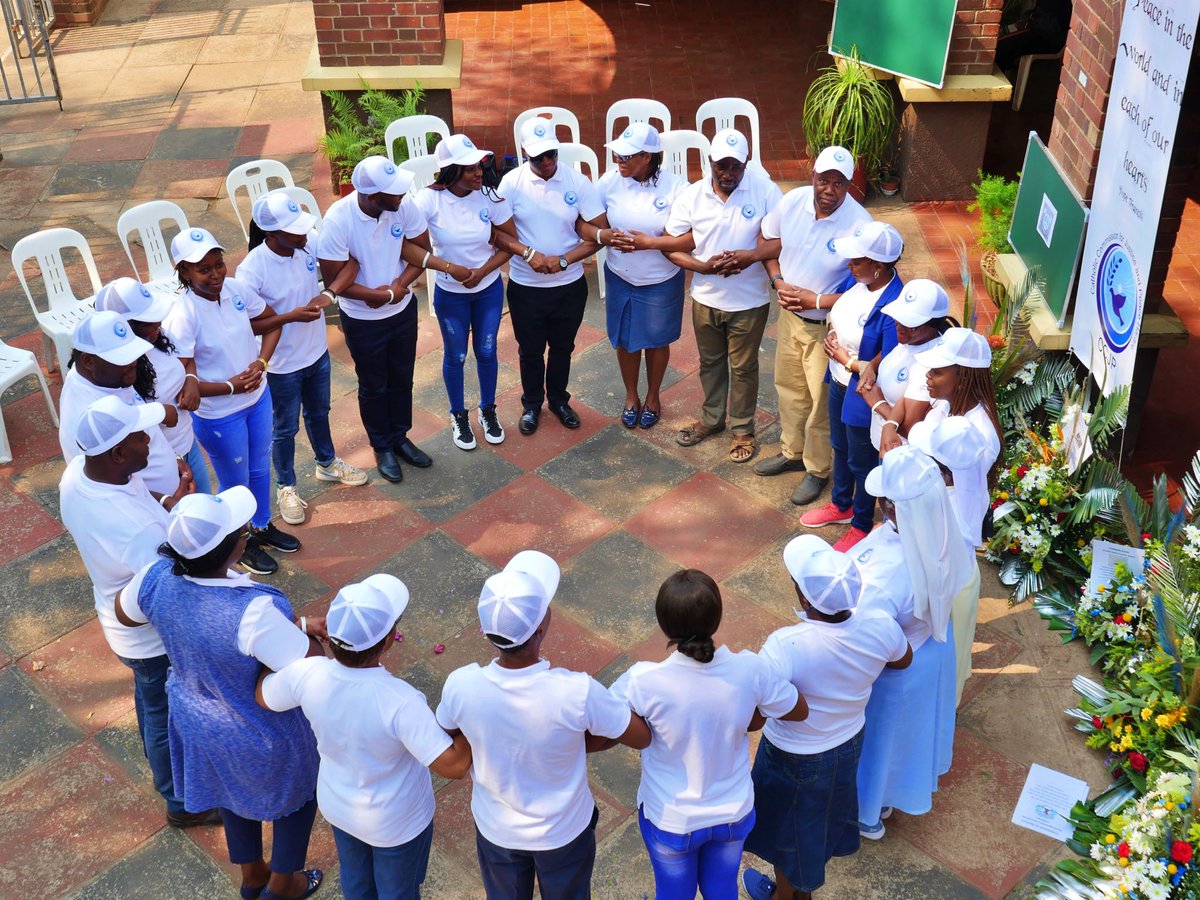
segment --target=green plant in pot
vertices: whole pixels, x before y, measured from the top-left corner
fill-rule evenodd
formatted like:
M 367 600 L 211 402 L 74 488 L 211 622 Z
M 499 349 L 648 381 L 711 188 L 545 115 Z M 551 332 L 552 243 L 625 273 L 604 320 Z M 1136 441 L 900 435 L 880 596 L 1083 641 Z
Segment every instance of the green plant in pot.
M 986 174 L 980 171 L 978 182 L 972 186 L 976 193 L 976 200 L 967 207 L 968 211 L 979 213 L 979 227 L 978 246 L 981 251 L 980 269 L 987 292 L 998 303 L 1003 302 L 1005 289 L 999 280 L 996 255 L 1009 251 L 1008 235 L 1011 224 L 1019 185 L 1019 181 L 1011 181 L 999 175 Z
M 835 60 L 834 64 L 821 70 L 809 88 L 804 101 L 802 123 L 810 154 L 814 155 L 826 146 L 837 145 L 845 147 L 856 157 L 857 165 L 854 180 L 860 200 L 865 193 L 867 175 L 877 173 L 889 154 L 897 127 L 894 99 L 888 86 L 875 78 L 874 71 L 859 60 L 856 48 L 852 48 L 846 57 Z
M 419 84 L 398 94 L 372 88 L 362 79 L 362 91 L 355 99 L 340 91 L 323 91 L 328 107 L 326 132 L 318 137 L 318 147 L 329 160 L 335 191 L 348 194 L 351 174 L 358 162 L 370 155 L 386 155 L 385 134 L 387 127 L 392 121 L 419 113 L 424 94 Z M 394 157 L 397 162 L 407 159 L 407 147 L 403 141 L 398 141 Z

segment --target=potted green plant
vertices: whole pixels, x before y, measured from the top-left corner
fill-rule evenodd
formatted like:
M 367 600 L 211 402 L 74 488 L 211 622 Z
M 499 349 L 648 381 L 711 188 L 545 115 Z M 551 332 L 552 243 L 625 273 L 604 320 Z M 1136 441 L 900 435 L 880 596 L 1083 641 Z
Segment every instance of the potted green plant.
M 998 277 L 996 258 L 998 254 L 1009 250 L 1008 235 L 1012 220 L 1019 182 L 1009 180 L 999 175 L 985 174 L 980 170 L 978 182 L 972 186 L 976 193 L 976 200 L 967 207 L 968 211 L 979 213 L 978 247 L 981 251 L 980 269 L 987 292 L 998 303 L 1003 301 L 1005 289 Z
M 350 176 L 358 162 L 370 155 L 387 155 L 385 132 L 390 122 L 419 113 L 424 93 L 419 84 L 398 94 L 372 88 L 362 79 L 362 90 L 354 100 L 348 94 L 338 91 L 322 92 L 327 103 L 326 132 L 318 137 L 318 148 L 329 158 L 334 189 L 339 195 L 350 193 Z M 407 146 L 399 141 L 394 157 L 397 162 L 407 159 Z
M 802 120 L 803 129 L 811 156 L 830 145 L 844 146 L 855 156 L 857 163 L 854 181 L 860 199 L 864 197 L 868 173 L 877 173 L 892 146 L 897 124 L 894 99 L 887 85 L 875 78 L 874 71 L 859 60 L 856 48 L 852 47 L 848 55 L 821 71 L 810 86 L 805 97 Z

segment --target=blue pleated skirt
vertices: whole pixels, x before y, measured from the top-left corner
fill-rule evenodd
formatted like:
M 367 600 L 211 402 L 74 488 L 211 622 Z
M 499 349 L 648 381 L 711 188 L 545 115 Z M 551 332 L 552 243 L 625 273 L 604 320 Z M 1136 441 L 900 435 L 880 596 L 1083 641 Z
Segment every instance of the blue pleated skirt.
M 612 346 L 632 352 L 665 347 L 678 340 L 681 334 L 684 299 L 684 275 L 682 269 L 662 283 L 640 286 L 629 283 L 617 276 L 606 265 L 605 270 L 607 332 Z

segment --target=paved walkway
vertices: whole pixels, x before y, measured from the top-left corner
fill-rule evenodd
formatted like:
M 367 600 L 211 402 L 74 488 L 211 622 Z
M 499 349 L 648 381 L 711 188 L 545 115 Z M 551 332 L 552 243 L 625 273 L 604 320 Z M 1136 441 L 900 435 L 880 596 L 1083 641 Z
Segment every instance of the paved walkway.
M 445 675 L 458 665 L 489 657 L 474 617 L 474 597 L 483 578 L 521 547 L 538 546 L 563 562 L 564 578 L 547 654 L 555 663 L 588 670 L 608 684 L 633 661 L 665 654 L 651 611 L 656 585 L 677 566 L 697 565 L 719 579 L 728 607 L 720 640 L 755 649 L 769 632 L 791 620 L 792 594 L 779 554 L 799 526 L 788 479 L 764 479 L 726 460 L 724 441 L 684 451 L 671 438 L 698 406 L 697 358 L 690 332 L 675 346 L 662 422 L 654 431 L 627 432 L 614 421 L 623 400 L 611 350 L 603 336 L 603 308 L 593 293 L 571 377 L 584 427 L 569 433 L 550 419 L 532 439 L 517 435 L 518 387 L 515 344 L 506 320 L 501 335 L 500 410 L 510 438 L 465 454 L 449 442 L 436 325 L 422 316 L 414 436 L 435 458 L 432 470 L 407 473 L 404 484 L 348 488 L 302 479 L 311 520 L 296 531 L 306 544 L 274 580 L 303 612 L 322 609 L 338 586 L 373 571 L 390 571 L 407 581 L 415 598 L 390 665 L 436 703 Z M 308 1 L 112 0 L 100 25 L 54 36 L 66 99 L 63 113 L 49 105 L 0 111 L 0 245 L 49 225 L 67 224 L 88 236 L 104 279 L 127 273 L 128 265 L 113 232 L 120 211 L 147 198 L 169 197 L 234 249 L 241 236 L 221 185 L 230 165 L 262 155 L 280 159 L 327 204 L 325 166 L 311 151 L 320 123 L 317 100 L 294 86 L 312 42 Z M 128 672 L 112 657 L 95 622 L 89 583 L 57 516 L 58 446 L 41 398 L 29 382 L 7 393 L 4 411 L 17 462 L 0 469 L 0 893 L 5 896 L 236 897 L 219 828 L 182 833 L 166 828 L 137 740 Z M 501 140 L 514 113 L 534 102 L 593 103 L 583 137 L 595 143 L 597 118 L 615 96 L 655 94 L 681 116 L 712 95 L 737 94 L 753 98 L 773 126 L 768 162 L 782 178 L 796 178 L 798 97 L 779 65 L 799 69 L 822 38 L 830 10 L 823 4 L 764 3 L 730 17 L 714 4 L 517 3 L 451 3 L 450 33 L 469 38 L 467 76 L 455 102 L 464 129 Z M 1087 662 L 1079 647 L 1062 648 L 1028 608 L 1011 610 L 988 572 L 971 679 L 960 715 L 954 766 L 928 816 L 894 816 L 885 840 L 833 865 L 824 898 L 1020 897 L 1063 848 L 1008 823 L 1029 764 L 1036 761 L 1104 785 L 1104 771 L 1060 713 L 1074 702 L 1068 682 Z M 591 759 L 592 781 L 602 812 L 595 895 L 603 900 L 646 897 L 654 889 L 634 817 L 638 756 L 621 748 Z M 433 899 L 479 897 L 467 783 L 439 783 L 436 835 L 427 893 Z M 960 205 L 874 206 L 906 236 L 905 275 L 957 278 L 951 240 L 968 226 Z M 340 454 L 359 465 L 371 465 L 353 397 L 354 377 L 339 332 L 331 329 L 335 433 Z M 4 253 L 0 255 L 0 337 L 40 352 L 41 341 Z M 763 344 L 760 434 L 774 453 L 773 324 Z M 321 896 L 337 896 L 336 857 L 328 827 L 320 821 L 309 858 L 332 874 Z M 531 72 L 523 50 L 531 38 L 551 47 L 571 46 L 519 85 L 507 72 Z M 689 50 L 716 33 L 740 48 L 728 61 Z M 781 29 L 795 29 L 789 61 L 758 52 Z

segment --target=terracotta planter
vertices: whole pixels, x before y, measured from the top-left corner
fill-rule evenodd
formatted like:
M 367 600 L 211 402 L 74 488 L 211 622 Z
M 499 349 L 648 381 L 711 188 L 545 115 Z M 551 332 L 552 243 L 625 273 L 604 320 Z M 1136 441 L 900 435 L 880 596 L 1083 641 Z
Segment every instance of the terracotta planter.
M 349 182 L 340 182 L 337 187 L 339 197 L 343 197 L 347 196 L 354 191 L 353 185 Z
M 984 250 L 981 256 L 980 263 L 980 270 L 985 290 L 991 298 L 998 306 L 1003 303 L 1007 295 L 1007 289 L 999 280 L 997 266 L 997 250 Z
M 865 167 L 861 161 L 857 161 L 849 189 L 849 194 L 861 203 L 865 201 L 868 185 L 868 181 Z
M 879 181 L 879 191 L 886 197 L 891 197 L 896 195 L 900 189 L 900 183 L 899 179 L 887 179 Z

